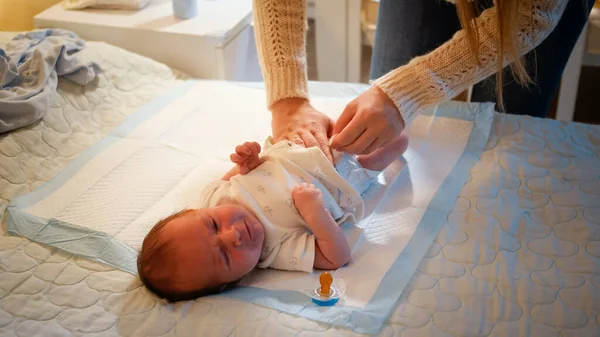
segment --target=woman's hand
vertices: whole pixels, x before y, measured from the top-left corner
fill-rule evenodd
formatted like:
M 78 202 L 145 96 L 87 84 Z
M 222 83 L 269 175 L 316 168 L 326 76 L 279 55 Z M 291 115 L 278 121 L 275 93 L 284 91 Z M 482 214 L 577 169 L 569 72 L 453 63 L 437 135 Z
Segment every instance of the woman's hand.
M 316 146 L 320 148 L 333 164 L 333 159 L 329 145 L 329 138 L 333 125 L 333 121 L 327 116 L 313 108 L 306 99 L 296 98 L 287 98 L 276 102 L 271 108 L 273 118 L 272 125 L 273 138 L 275 142 L 285 139 L 307 148 Z
M 404 128 L 404 121 L 392 100 L 379 88 L 374 86 L 361 94 L 348 104 L 334 126 L 331 147 L 336 150 L 362 155 L 371 153 L 372 152 L 400 135 Z

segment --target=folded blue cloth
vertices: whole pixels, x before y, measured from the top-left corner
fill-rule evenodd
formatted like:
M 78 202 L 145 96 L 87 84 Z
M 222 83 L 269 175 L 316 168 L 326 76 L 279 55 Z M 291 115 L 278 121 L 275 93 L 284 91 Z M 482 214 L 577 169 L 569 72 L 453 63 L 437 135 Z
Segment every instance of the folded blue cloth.
M 92 81 L 100 70 L 99 66 L 94 63 L 83 63 L 74 56 L 85 47 L 85 41 L 79 38 L 74 32 L 58 29 L 44 29 L 17 35 L 4 49 L 0 48 L 0 133 L 7 132 L 30 124 L 42 118 L 50 105 L 58 83 L 58 77 L 64 77 L 80 85 L 85 85 Z

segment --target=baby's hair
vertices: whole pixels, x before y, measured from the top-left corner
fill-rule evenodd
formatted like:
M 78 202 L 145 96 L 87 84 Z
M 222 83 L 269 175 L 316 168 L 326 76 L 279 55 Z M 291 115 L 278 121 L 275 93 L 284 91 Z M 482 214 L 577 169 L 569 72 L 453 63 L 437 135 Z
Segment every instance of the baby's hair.
M 156 268 L 161 268 L 163 256 L 169 251 L 171 246 L 169 242 L 160 238 L 165 226 L 170 222 L 175 219 L 186 214 L 192 210 L 186 209 L 175 213 L 161 220 L 152 228 L 144 239 L 140 253 L 137 260 L 138 273 L 142 283 L 146 288 L 159 297 L 165 299 L 170 302 L 175 302 L 195 299 L 204 296 L 221 293 L 228 285 L 222 285 L 217 287 L 187 291 L 181 291 L 176 289 L 170 288 L 166 284 L 160 287 L 152 281 L 152 270 Z

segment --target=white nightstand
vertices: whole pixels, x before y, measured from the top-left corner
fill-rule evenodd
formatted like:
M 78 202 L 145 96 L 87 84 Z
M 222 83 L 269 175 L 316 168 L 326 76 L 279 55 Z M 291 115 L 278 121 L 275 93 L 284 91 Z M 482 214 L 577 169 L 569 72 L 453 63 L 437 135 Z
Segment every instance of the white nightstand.
M 150 0 L 149 5 L 140 11 L 106 10 L 89 9 L 73 11 L 64 9 L 60 3 L 35 16 L 34 23 L 37 28 L 61 28 L 73 31 L 84 39 L 92 41 L 102 41 L 148 57 L 198 78 L 243 81 L 262 81 L 256 51 L 252 21 L 252 0 L 198 0 L 198 17 L 188 20 L 182 20 L 173 16 L 172 4 L 170 0 Z

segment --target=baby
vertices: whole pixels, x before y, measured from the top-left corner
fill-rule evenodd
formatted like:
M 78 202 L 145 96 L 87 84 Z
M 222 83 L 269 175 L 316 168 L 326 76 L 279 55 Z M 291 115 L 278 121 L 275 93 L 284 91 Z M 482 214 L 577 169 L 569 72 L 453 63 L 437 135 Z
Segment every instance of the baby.
M 406 150 L 408 141 L 404 135 L 370 154 L 357 157 L 334 151 L 334 165 L 318 147 L 305 148 L 288 141 L 274 143 L 269 137 L 262 153 L 259 143 L 249 142 L 237 146 L 230 158 L 236 166 L 219 180 L 209 184 L 202 194 L 200 208 L 183 210 L 158 222 L 145 237 L 138 260 L 139 275 L 146 287 L 157 295 L 172 302 L 191 299 L 220 292 L 250 272 L 256 267 L 295 271 L 312 272 L 313 268 L 327 270 L 337 269 L 350 262 L 350 248 L 340 227 L 341 223 L 355 223 L 363 218 L 364 206 L 362 196 L 375 176 Z

